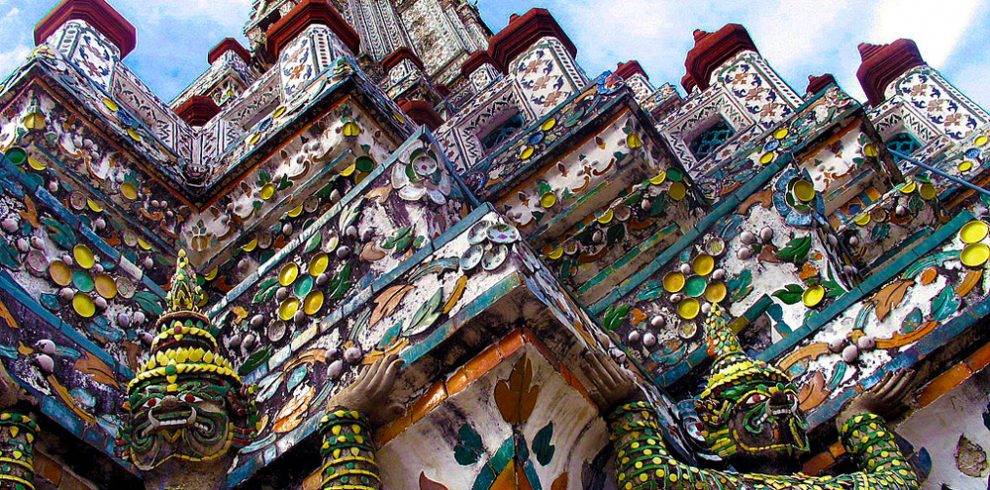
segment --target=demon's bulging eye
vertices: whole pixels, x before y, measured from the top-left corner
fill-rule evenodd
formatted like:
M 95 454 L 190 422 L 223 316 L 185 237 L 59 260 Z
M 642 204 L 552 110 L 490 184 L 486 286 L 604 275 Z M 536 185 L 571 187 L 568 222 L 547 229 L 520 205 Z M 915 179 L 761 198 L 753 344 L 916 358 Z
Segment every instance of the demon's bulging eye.
M 181 400 L 187 403 L 197 403 L 201 401 L 203 401 L 203 399 L 195 395 L 191 394 L 186 394 L 181 397 Z
M 746 405 L 754 406 L 767 401 L 767 396 L 761 393 L 754 393 L 746 399 Z
M 142 404 L 142 407 L 146 409 L 150 409 L 155 407 L 158 403 L 158 399 L 156 398 L 150 398 Z

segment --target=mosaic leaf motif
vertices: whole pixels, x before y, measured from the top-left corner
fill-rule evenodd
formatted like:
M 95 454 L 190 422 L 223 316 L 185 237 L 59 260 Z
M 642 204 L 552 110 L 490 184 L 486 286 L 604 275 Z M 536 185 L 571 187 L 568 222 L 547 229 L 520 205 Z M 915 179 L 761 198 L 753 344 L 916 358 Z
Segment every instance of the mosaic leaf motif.
M 752 280 L 752 272 L 748 269 L 744 269 L 738 276 L 731 279 L 727 285 L 730 291 L 730 297 L 733 302 L 741 300 L 748 296 L 753 291 Z
M 801 301 L 804 290 L 799 284 L 787 284 L 784 288 L 773 293 L 772 296 L 773 296 L 779 299 L 784 303 L 788 305 L 792 305 Z
M 417 311 L 410 322 L 409 327 L 405 331 L 405 335 L 414 335 L 423 332 L 428 328 L 439 318 L 440 314 L 439 307 L 442 300 L 442 288 L 436 291 L 427 302 L 423 303 Z
M 495 387 L 494 394 L 497 406 L 504 420 L 511 424 L 521 424 L 526 422 L 534 410 L 540 390 L 539 386 L 532 386 L 533 370 L 530 360 L 524 357 L 517 362 L 513 369 L 509 379 L 500 381 Z
M 552 445 L 553 427 L 553 422 L 551 421 L 542 429 L 536 435 L 533 440 L 533 449 L 538 461 L 541 465 L 545 466 L 551 462 L 556 448 Z
M 807 257 L 811 247 L 812 241 L 810 236 L 806 236 L 793 239 L 788 242 L 783 249 L 779 250 L 776 255 L 781 260 L 791 262 L 797 264 L 803 263 Z
M 102 384 L 113 386 L 119 388 L 119 384 L 115 378 L 113 371 L 106 363 L 94 356 L 88 352 L 84 352 L 82 357 L 76 361 L 74 368 L 80 372 L 88 375 L 95 381 Z
M 468 279 L 466 275 L 462 275 L 457 281 L 450 296 L 444 305 L 442 311 L 445 315 L 450 312 L 461 298 L 466 289 Z
M 458 431 L 458 443 L 455 449 L 455 460 L 463 466 L 469 466 L 478 462 L 483 454 L 483 444 L 480 436 L 476 430 L 468 424 L 464 424 Z
M 903 299 L 908 289 L 914 284 L 914 280 L 908 279 L 906 280 L 897 281 L 886 286 L 875 295 L 871 300 L 876 306 L 875 310 L 878 320 L 883 321 L 893 308 L 899 305 Z
M 392 314 L 399 305 L 407 293 L 412 290 L 413 286 L 409 285 L 396 285 L 385 289 L 375 300 L 377 307 L 374 309 L 370 319 L 369 326 L 374 326 L 384 317 Z
M 253 305 L 265 302 L 271 299 L 275 294 L 277 290 L 278 282 L 277 278 L 270 278 L 263 281 L 259 284 L 259 290 L 252 300 Z
M 58 246 L 64 249 L 71 249 L 76 243 L 76 237 L 74 232 L 66 225 L 50 218 L 45 218 L 42 221 L 49 231 L 49 238 L 53 240 Z
M 4 303 L 0 300 L 0 319 L 3 319 L 6 323 L 7 328 L 20 328 L 20 326 L 9 310 Z
M 910 333 L 916 330 L 920 326 L 923 321 L 923 315 L 920 308 L 915 308 L 907 315 L 902 323 L 901 332 L 906 333 Z
M 266 347 L 251 355 L 242 365 L 238 370 L 239 375 L 245 375 L 253 371 L 267 362 L 271 355 L 272 350 L 270 346 L 266 346 Z
M 604 314 L 603 323 L 603 328 L 610 331 L 614 330 L 620 327 L 626 319 L 632 306 L 628 304 L 622 304 L 617 307 L 613 306 L 609 307 Z
M 20 265 L 18 259 L 18 251 L 9 243 L 0 239 L 0 265 L 1 265 L 9 269 L 15 270 L 19 269 Z
M 163 306 L 156 295 L 147 291 L 142 291 L 134 295 L 134 300 L 144 311 L 153 316 L 156 317 L 162 314 Z
M 952 289 L 947 287 L 933 300 L 931 313 L 935 322 L 939 322 L 943 321 L 956 312 L 959 306 L 959 301 L 955 299 L 955 295 Z

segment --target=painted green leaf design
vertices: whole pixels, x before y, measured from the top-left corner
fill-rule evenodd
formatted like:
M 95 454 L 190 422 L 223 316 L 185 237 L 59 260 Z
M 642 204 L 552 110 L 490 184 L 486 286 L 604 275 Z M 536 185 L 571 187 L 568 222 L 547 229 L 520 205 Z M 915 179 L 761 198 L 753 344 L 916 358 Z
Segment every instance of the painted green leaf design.
M 629 313 L 631 308 L 630 304 L 622 304 L 617 307 L 613 306 L 608 308 L 605 313 L 603 319 L 603 328 L 610 331 L 617 329 L 622 325 Z
M 793 239 L 787 243 L 785 247 L 777 252 L 777 257 L 781 260 L 799 264 L 804 262 L 810 250 L 812 241 L 810 236 L 806 236 Z
M 775 292 L 771 295 L 779 299 L 784 303 L 788 305 L 792 305 L 801 301 L 804 290 L 799 284 L 788 284 L 782 289 Z
M 906 334 L 914 331 L 923 323 L 923 315 L 920 308 L 914 308 L 905 318 L 902 323 L 901 332 Z
M 538 461 L 541 465 L 545 466 L 551 462 L 556 448 L 551 444 L 553 432 L 553 422 L 551 421 L 542 429 L 536 435 L 533 440 L 533 449 Z
M 609 227 L 606 232 L 606 240 L 609 245 L 613 245 L 623 240 L 625 236 L 625 227 L 622 223 L 618 223 L 614 225 Z
M 73 230 L 65 224 L 50 218 L 43 218 L 42 223 L 49 229 L 49 238 L 55 242 L 60 247 L 67 250 L 72 248 L 76 243 L 76 236 Z
M 134 294 L 134 301 L 147 313 L 154 317 L 160 316 L 163 311 L 163 307 L 157 296 L 150 292 L 145 291 Z
M 317 231 L 308 241 L 303 253 L 309 253 L 315 250 L 319 247 L 322 242 L 322 231 Z
M 16 249 L 11 244 L 4 240 L 0 240 L 0 264 L 9 269 L 16 270 L 20 268 L 18 257 L 19 255 Z
M 478 462 L 483 454 L 483 447 L 481 438 L 477 431 L 468 424 L 464 424 L 458 431 L 458 443 L 455 447 L 455 460 L 463 466 L 469 466 Z
M 351 263 L 346 263 L 342 269 L 332 280 L 330 284 L 330 293 L 329 295 L 331 299 L 338 299 L 343 298 L 352 285 L 350 280 L 352 269 Z
M 730 292 L 731 301 L 738 301 L 745 298 L 753 291 L 752 280 L 752 272 L 748 269 L 744 269 L 739 275 L 729 280 L 727 285 Z
M 931 314 L 935 322 L 940 322 L 946 319 L 956 312 L 960 305 L 959 301 L 955 298 L 955 294 L 952 288 L 947 287 L 933 300 Z
M 238 370 L 238 373 L 243 376 L 253 371 L 268 361 L 272 353 L 270 345 L 251 355 L 241 366 Z
M 890 227 L 888 223 L 879 223 L 872 229 L 870 233 L 872 241 L 881 241 L 887 238 L 889 234 Z
M 665 293 L 662 282 L 660 281 L 649 281 L 644 284 L 644 288 L 637 296 L 637 300 L 642 301 L 656 299 L 662 297 Z
M 270 278 L 263 281 L 259 284 L 259 290 L 252 300 L 252 304 L 257 304 L 265 302 L 271 299 L 274 295 L 277 289 L 278 284 L 278 280 L 274 278 Z
M 427 302 L 423 303 L 414 315 L 409 328 L 404 332 L 408 335 L 414 335 L 423 331 L 430 327 L 440 316 L 439 307 L 442 300 L 443 289 L 439 287 Z

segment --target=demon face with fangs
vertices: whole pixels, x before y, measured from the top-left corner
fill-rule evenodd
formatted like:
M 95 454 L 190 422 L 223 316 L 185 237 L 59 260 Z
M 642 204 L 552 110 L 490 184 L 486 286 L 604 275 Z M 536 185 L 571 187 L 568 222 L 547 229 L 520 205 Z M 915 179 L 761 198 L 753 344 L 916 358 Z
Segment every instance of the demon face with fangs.
M 707 386 L 696 401 L 696 408 L 705 426 L 704 437 L 713 452 L 723 458 L 739 460 L 772 460 L 796 455 L 808 451 L 809 445 L 807 434 L 808 425 L 800 408 L 797 388 L 784 372 L 762 361 L 752 359 L 743 351 L 735 334 L 720 313 L 722 309 L 715 307 L 706 323 L 710 354 L 716 359 Z
M 209 319 L 199 309 L 203 295 L 184 253 L 180 252 L 175 276 L 166 299 L 168 307 L 158 321 L 159 332 L 153 342 L 150 356 L 128 387 L 128 401 L 125 407 L 130 411 L 130 422 L 118 444 L 121 453 L 143 471 L 150 470 L 173 458 L 195 461 L 210 461 L 229 454 L 231 448 L 237 449 L 250 442 L 254 435 L 259 413 L 252 399 L 253 387 L 244 385 L 231 363 L 218 352 L 218 344 Z

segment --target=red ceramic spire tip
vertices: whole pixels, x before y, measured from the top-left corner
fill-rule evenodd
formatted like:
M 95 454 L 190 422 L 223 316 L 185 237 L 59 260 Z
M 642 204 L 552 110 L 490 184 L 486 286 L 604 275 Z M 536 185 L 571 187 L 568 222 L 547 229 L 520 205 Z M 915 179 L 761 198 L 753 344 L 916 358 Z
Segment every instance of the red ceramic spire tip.
M 405 46 L 400 46 L 382 60 L 382 67 L 387 72 L 399 64 L 402 60 L 411 60 L 420 70 L 424 70 L 423 62 L 420 59 L 411 49 Z
M 822 90 L 829 85 L 836 83 L 836 81 L 833 75 L 829 73 L 825 73 L 817 76 L 815 75 L 809 75 L 808 80 L 807 93 L 815 94 Z
M 191 126 L 202 126 L 220 112 L 220 108 L 211 97 L 204 96 L 192 96 L 174 110 L 176 113 Z
M 250 63 L 251 59 L 251 54 L 236 39 L 228 37 L 224 39 L 211 49 L 208 55 L 208 62 L 211 64 L 228 51 L 232 51 L 245 61 L 245 63 Z
M 577 50 L 573 43 L 547 9 L 533 8 L 524 14 L 511 19 L 508 25 L 490 39 L 488 50 L 495 61 L 501 66 L 508 66 L 510 61 L 528 49 L 539 39 L 545 37 L 553 37 L 560 41 L 571 56 L 576 56 Z
M 638 74 L 649 80 L 649 77 L 637 60 L 630 60 L 624 63 L 619 63 L 614 73 L 624 79 L 628 79 L 630 77 Z
M 706 33 L 700 30 L 694 31 L 695 45 L 688 53 L 685 64 L 687 72 L 697 86 L 703 90 L 708 88 L 711 75 L 720 65 L 742 51 L 747 50 L 759 52 L 745 28 L 738 24 L 728 24 L 713 33 Z
M 500 66 L 492 57 L 488 51 L 483 50 L 481 51 L 476 51 L 470 54 L 461 65 L 461 74 L 466 77 L 475 71 L 484 64 L 489 64 L 500 72 L 504 73 L 504 67 Z
M 863 43 L 858 46 L 862 62 L 857 72 L 857 76 L 871 105 L 876 105 L 883 102 L 886 87 L 910 69 L 925 64 L 916 44 L 910 39 L 899 39 L 889 44 L 883 45 L 875 45 Z
M 316 24 L 325 25 L 331 29 L 337 36 L 353 53 L 357 54 L 360 46 L 360 36 L 326 0 L 303 0 L 267 30 L 268 49 L 276 58 L 283 48 L 309 26 Z
M 115 10 L 104 0 L 64 0 L 55 7 L 35 26 L 34 39 L 36 44 L 41 44 L 60 27 L 71 20 L 82 20 L 101 33 L 111 42 L 119 48 L 121 59 L 134 50 L 136 43 L 136 29 L 120 13 Z
M 431 104 L 421 99 L 408 100 L 401 98 L 398 104 L 403 111 L 414 121 L 420 124 L 427 126 L 431 131 L 443 124 L 443 119 L 435 110 Z

